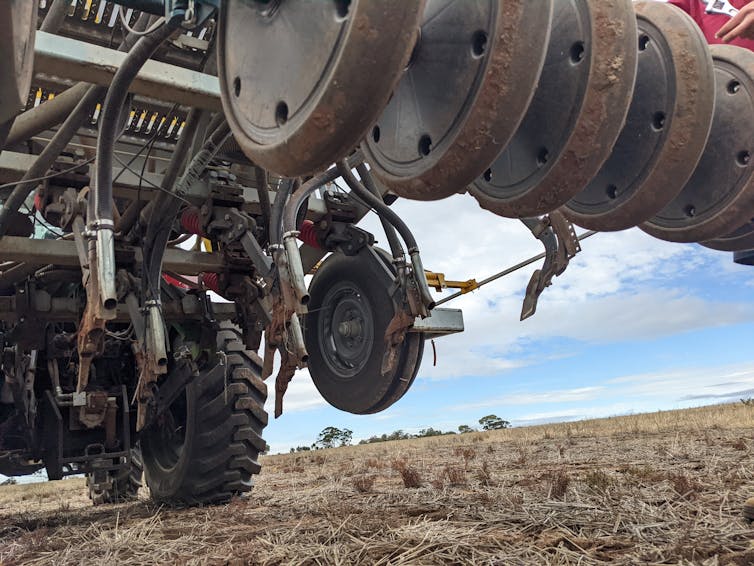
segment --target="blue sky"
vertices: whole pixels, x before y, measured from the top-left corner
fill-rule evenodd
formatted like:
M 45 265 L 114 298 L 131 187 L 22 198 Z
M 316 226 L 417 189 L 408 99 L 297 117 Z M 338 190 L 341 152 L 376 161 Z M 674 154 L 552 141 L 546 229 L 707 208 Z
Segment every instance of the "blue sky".
M 348 427 L 356 440 L 400 429 L 413 432 L 426 427 L 456 429 L 459 424 L 476 425 L 479 417 L 492 413 L 520 425 L 694 406 L 754 396 L 754 354 L 748 346 L 754 333 L 754 268 L 733 265 L 731 254 L 710 251 L 700 246 L 664 243 L 636 229 L 614 234 L 599 234 L 583 243 L 583 250 L 565 273 L 542 295 L 536 315 L 523 323 L 518 320 L 524 289 L 535 265 L 447 305 L 464 310 L 466 332 L 437 340 L 438 366 L 433 368 L 431 354 L 427 355 L 413 387 L 399 403 L 379 415 L 355 416 L 338 411 L 322 401 L 305 370 L 297 373 L 286 397 L 286 412 L 279 420 L 271 420 L 266 436 L 273 452 L 284 452 L 299 444 L 311 444 L 324 426 Z M 469 195 L 460 195 L 438 203 L 399 202 L 394 206 L 416 233 L 427 268 L 445 273 L 448 279 L 482 278 L 540 252 L 540 245 L 519 222 L 496 217 L 480 209 Z M 363 225 L 384 240 L 375 218 L 369 218 Z

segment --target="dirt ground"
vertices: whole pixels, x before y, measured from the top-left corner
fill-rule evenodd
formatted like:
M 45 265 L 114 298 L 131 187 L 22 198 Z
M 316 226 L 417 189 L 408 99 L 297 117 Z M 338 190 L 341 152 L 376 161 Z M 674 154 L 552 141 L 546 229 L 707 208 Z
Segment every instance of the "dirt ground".
M 754 529 L 740 517 L 742 501 L 754 494 L 754 407 L 737 404 L 690 410 L 352 447 L 307 453 L 266 457 L 254 492 L 225 506 L 172 510 L 149 501 L 146 491 L 137 502 L 91 508 L 81 479 L 22 486 L 0 486 L 0 564 L 441 564 L 754 564 Z

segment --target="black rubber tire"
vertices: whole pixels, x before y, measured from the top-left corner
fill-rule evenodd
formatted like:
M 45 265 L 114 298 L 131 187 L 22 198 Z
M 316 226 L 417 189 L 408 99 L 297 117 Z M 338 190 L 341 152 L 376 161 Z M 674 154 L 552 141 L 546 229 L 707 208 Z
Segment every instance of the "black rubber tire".
M 139 489 L 142 487 L 143 469 L 141 450 L 138 445 L 131 449 L 131 465 L 129 469 L 116 471 L 111 485 L 109 489 L 93 489 L 90 484 L 94 474 L 87 474 L 86 480 L 89 498 L 95 506 L 103 504 L 132 501 L 137 498 Z
M 167 463 L 163 432 L 156 425 L 142 432 L 141 440 L 146 480 L 153 499 L 174 505 L 220 504 L 251 490 L 253 484 L 252 476 L 260 472 L 259 455 L 268 448 L 261 434 L 268 420 L 264 407 L 267 395 L 266 385 L 261 379 L 261 361 L 257 355 L 244 349 L 244 345 L 237 329 L 225 325 L 217 334 L 217 349 L 225 354 L 227 367 L 218 359 L 213 360 L 185 389 L 185 412 L 184 433 L 180 449 L 176 452 L 174 461 Z
M 309 288 L 310 296 L 309 311 L 305 323 L 305 339 L 309 356 L 308 366 L 312 380 L 323 398 L 334 407 L 353 414 L 373 414 L 384 410 L 399 400 L 412 384 L 422 357 L 424 337 L 417 333 L 408 333 L 401 347 L 399 358 L 388 375 L 381 375 L 382 362 L 385 352 L 383 337 L 386 329 L 396 312 L 396 306 L 389 294 L 390 276 L 386 277 L 384 268 L 376 261 L 365 261 L 365 255 L 347 256 L 334 252 L 318 269 Z M 329 291 L 337 289 L 341 285 L 347 285 L 369 299 L 373 321 L 371 333 L 373 341 L 364 365 L 350 377 L 337 376 L 327 361 L 319 330 L 320 318 L 323 314 L 323 301 Z M 376 249 L 379 258 L 385 253 L 381 250 Z M 385 265 L 391 270 L 390 265 L 385 260 Z

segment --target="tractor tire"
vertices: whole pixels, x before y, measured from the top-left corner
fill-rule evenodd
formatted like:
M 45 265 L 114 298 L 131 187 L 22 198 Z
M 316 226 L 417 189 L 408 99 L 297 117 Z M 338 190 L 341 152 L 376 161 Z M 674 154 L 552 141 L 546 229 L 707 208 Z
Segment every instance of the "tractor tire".
M 109 485 L 97 484 L 94 480 L 94 473 L 87 474 L 86 481 L 89 496 L 94 506 L 111 503 L 120 503 L 135 500 L 142 485 L 143 469 L 141 451 L 138 445 L 131 449 L 131 465 L 129 470 L 118 470 L 112 474 Z
M 261 434 L 267 423 L 267 414 L 264 409 L 267 393 L 265 384 L 261 379 L 261 360 L 255 354 L 244 349 L 244 344 L 237 330 L 229 326 L 223 326 L 217 333 L 218 356 L 199 370 L 199 374 L 165 413 L 166 418 L 145 430 L 141 436 L 141 442 L 146 481 L 153 499 L 172 505 L 198 505 L 223 503 L 252 489 L 252 476 L 260 472 L 259 455 L 268 448 Z

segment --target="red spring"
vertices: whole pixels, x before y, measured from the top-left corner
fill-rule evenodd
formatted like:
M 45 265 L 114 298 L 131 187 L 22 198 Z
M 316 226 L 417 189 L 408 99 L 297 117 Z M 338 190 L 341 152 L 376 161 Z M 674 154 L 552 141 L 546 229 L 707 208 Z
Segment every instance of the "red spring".
M 188 290 L 189 286 L 182 282 L 174 278 L 167 274 L 163 274 L 163 279 L 170 285 L 179 288 Z
M 41 192 L 39 189 L 35 192 L 34 201 L 34 208 L 40 212 L 43 212 L 44 206 L 44 200 L 42 196 Z
M 314 223 L 309 220 L 304 220 L 301 226 L 299 236 L 298 234 L 298 239 L 310 246 L 317 249 L 321 249 L 321 245 L 318 239 Z
M 200 280 L 205 288 L 220 294 L 219 274 L 211 272 L 203 272 L 200 276 Z
M 194 234 L 201 236 L 205 235 L 203 230 L 198 208 L 192 207 L 184 211 L 181 217 L 181 226 L 187 233 Z

